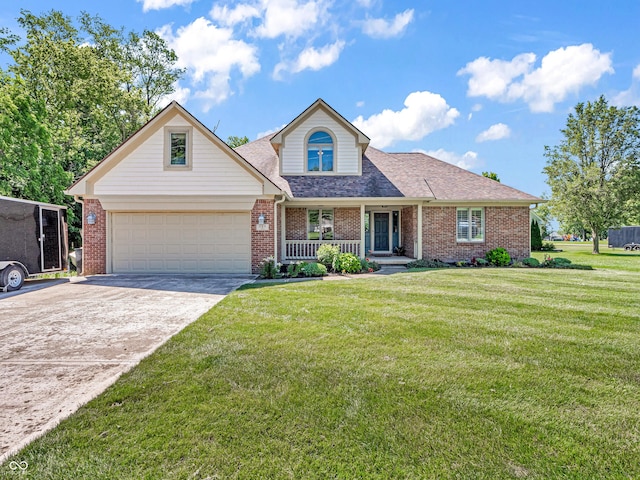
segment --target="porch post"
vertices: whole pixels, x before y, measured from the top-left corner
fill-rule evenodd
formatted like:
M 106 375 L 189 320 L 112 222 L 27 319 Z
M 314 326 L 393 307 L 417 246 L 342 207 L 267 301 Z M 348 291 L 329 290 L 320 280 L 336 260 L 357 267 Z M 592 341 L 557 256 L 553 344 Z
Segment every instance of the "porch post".
M 366 233 L 365 230 L 365 204 L 361 204 L 360 209 L 360 247 L 360 258 L 366 258 L 365 245 L 366 245 L 365 238 Z
M 416 258 L 419 259 L 423 258 L 423 235 L 422 231 L 423 227 L 423 207 L 422 203 L 418 203 L 417 214 L 417 247 Z

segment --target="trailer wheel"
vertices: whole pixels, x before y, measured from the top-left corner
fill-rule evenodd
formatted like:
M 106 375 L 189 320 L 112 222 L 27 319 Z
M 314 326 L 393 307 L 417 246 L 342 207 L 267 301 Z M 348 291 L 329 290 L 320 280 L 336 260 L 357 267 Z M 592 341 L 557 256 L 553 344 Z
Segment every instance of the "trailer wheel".
M 12 291 L 19 290 L 23 286 L 25 278 L 25 274 L 22 268 L 18 266 L 14 265 L 10 265 L 0 272 L 1 276 L 1 281 L 2 285 L 6 287 L 7 291 Z
M 634 248 L 634 250 L 639 251 L 640 251 L 640 245 L 636 245 Z
M 633 249 L 632 248 L 630 245 L 625 245 L 624 248 L 625 251 L 629 251 Z

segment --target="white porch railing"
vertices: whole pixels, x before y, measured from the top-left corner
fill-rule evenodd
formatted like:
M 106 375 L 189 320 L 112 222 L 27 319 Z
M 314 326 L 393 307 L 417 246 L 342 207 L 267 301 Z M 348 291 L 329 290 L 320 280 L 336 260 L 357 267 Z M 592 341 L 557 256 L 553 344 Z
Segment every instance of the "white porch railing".
M 303 260 L 316 258 L 318 248 L 323 244 L 339 245 L 342 253 L 352 253 L 359 257 L 360 255 L 361 241 L 357 240 L 327 240 L 323 241 L 305 240 L 286 240 L 285 245 L 285 260 Z

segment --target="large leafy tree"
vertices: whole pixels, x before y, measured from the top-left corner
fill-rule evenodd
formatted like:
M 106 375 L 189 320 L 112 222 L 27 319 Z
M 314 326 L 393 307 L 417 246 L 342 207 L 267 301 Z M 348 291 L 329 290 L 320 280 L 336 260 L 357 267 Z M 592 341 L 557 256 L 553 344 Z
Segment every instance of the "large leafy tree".
M 170 94 L 183 71 L 174 67 L 177 57 L 160 37 L 151 32 L 125 34 L 122 29 L 113 28 L 98 17 L 83 13 L 76 22 L 56 9 L 39 16 L 22 9 L 18 22 L 25 34 L 22 39 L 6 30 L 0 30 L 0 49 L 8 53 L 13 61 L 2 74 L 0 99 L 7 112 L 0 120 L 4 125 L 10 123 L 15 135 L 3 129 L 0 183 L 2 191 L 27 199 L 57 203 L 62 203 L 63 190 L 132 134 L 156 112 L 161 99 Z M 71 225 L 72 241 L 78 242 L 77 225 Z M 65 203 L 74 208 L 74 200 L 67 198 Z
M 545 146 L 546 165 L 544 172 L 551 189 L 551 210 L 563 224 L 581 225 L 591 233 L 593 241 L 593 253 L 599 253 L 599 238 L 607 228 L 622 224 L 628 214 L 628 206 L 639 194 L 640 180 L 638 172 L 640 164 L 640 111 L 635 107 L 617 107 L 609 105 L 602 95 L 597 101 L 578 104 L 568 118 L 566 128 L 562 129 L 563 139 L 559 145 L 552 147 Z

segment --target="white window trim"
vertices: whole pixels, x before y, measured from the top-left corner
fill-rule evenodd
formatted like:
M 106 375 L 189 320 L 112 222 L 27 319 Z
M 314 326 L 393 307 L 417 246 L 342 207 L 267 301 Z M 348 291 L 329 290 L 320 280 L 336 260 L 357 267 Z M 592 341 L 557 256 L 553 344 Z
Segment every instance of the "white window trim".
M 329 128 L 323 127 L 316 127 L 308 132 L 304 140 L 304 172 L 308 175 L 337 175 L 337 143 L 335 134 Z M 332 138 L 333 144 L 332 143 L 333 151 L 333 170 L 322 171 L 324 170 L 315 171 L 309 170 L 308 160 L 309 140 L 313 134 L 320 131 L 325 132 Z M 314 144 L 319 146 L 328 145 L 330 144 Z M 319 168 L 322 168 L 321 163 Z
M 486 238 L 485 217 L 485 209 L 482 207 L 457 207 L 456 210 L 455 232 L 456 238 L 457 243 L 484 243 Z M 481 224 L 482 238 L 476 239 L 471 238 L 472 232 L 471 222 L 472 214 L 473 210 L 479 210 L 481 213 Z M 466 211 L 469 225 L 467 230 L 468 234 L 467 238 L 459 238 L 458 235 L 459 230 L 458 227 L 458 211 Z
M 193 156 L 192 158 L 193 132 L 193 128 L 189 126 L 166 126 L 164 129 L 164 161 L 163 163 L 165 172 L 166 171 L 180 170 L 178 171 L 192 170 Z M 186 133 L 186 161 L 185 165 L 175 165 L 171 164 L 171 133 Z
M 335 240 L 335 210 L 332 208 L 319 208 L 307 208 L 306 213 L 306 236 L 308 241 L 319 241 L 323 242 L 325 241 L 330 242 Z M 319 233 L 319 237 L 322 237 L 322 230 L 321 226 L 322 218 L 322 212 L 327 211 L 332 211 L 332 231 L 334 238 L 326 240 L 327 239 L 320 238 L 316 240 L 309 239 L 309 229 L 310 225 L 309 218 L 309 211 L 316 210 L 319 212 L 319 225 L 320 229 Z

